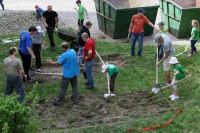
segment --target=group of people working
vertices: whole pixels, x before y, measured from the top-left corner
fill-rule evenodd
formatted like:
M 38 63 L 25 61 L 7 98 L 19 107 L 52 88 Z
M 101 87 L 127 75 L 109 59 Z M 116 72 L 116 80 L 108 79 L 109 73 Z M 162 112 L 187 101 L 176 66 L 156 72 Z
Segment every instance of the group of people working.
M 85 84 L 87 89 L 94 89 L 94 80 L 93 75 L 92 68 L 94 64 L 95 54 L 96 49 L 95 48 L 95 40 L 91 37 L 89 29 L 91 28 L 92 24 L 89 20 L 84 26 L 85 10 L 88 19 L 88 15 L 86 9 L 81 4 L 81 0 L 76 2 L 80 9 L 73 8 L 78 12 L 79 16 L 78 22 L 79 36 L 77 41 L 79 46 L 79 50 L 77 54 L 73 49 L 70 49 L 69 45 L 66 41 L 61 44 L 61 49 L 64 53 L 58 57 L 58 60 L 54 62 L 50 59 L 47 59 L 47 63 L 57 66 L 58 65 L 62 65 L 63 69 L 62 78 L 62 82 L 60 86 L 60 90 L 57 99 L 53 101 L 53 104 L 59 106 L 61 105 L 68 86 L 70 82 L 72 87 L 73 93 L 73 101 L 76 105 L 79 101 L 78 96 L 77 77 L 80 73 L 79 67 L 85 66 L 84 72 L 87 81 Z M 31 80 L 29 72 L 31 65 L 31 59 L 36 59 L 36 69 L 38 72 L 42 72 L 41 65 L 42 67 L 41 56 L 41 51 L 45 46 L 45 40 L 46 42 L 45 34 L 41 27 L 42 26 L 30 26 L 27 32 L 26 30 L 21 32 L 19 50 L 15 47 L 11 47 L 9 51 L 10 51 L 10 56 L 4 60 L 4 67 L 7 77 L 7 83 L 5 91 L 6 95 L 12 94 L 14 87 L 16 90 L 16 94 L 20 95 L 19 102 L 22 102 L 25 96 L 23 85 L 23 79 L 25 82 Z M 47 11 L 43 11 L 37 4 L 35 7 L 37 12 L 36 17 L 37 19 L 41 19 L 46 27 L 47 33 L 49 38 L 51 49 L 55 48 L 55 44 L 53 40 L 53 32 L 56 26 L 58 26 L 58 14 L 52 10 L 52 6 L 50 5 L 47 6 Z M 110 89 L 112 93 L 114 90 L 114 85 L 118 70 L 116 66 L 109 64 L 102 66 L 102 72 L 109 72 L 111 84 Z M 19 51 L 22 61 L 16 57 Z M 17 63 L 13 62 L 14 61 L 10 62 L 10 60 L 16 60 Z M 12 69 L 11 72 L 7 69 Z M 18 83 L 14 81 L 19 80 Z M 10 65 L 14 63 L 16 65 Z M 13 70 L 11 67 L 15 68 Z M 19 67 L 15 67 L 18 65 Z
M 192 75 L 180 65 L 177 58 L 175 56 L 174 58 L 175 51 L 174 47 L 169 36 L 168 37 L 167 29 L 164 28 L 164 24 L 162 21 L 158 23 L 159 28 L 155 27 L 148 19 L 144 14 L 145 12 L 143 8 L 140 8 L 137 10 L 138 14 L 134 15 L 133 14 L 129 28 L 129 32 L 131 32 L 131 56 L 135 56 L 135 46 L 136 40 L 138 40 L 139 46 L 137 54 L 137 58 L 141 58 L 143 43 L 144 30 L 143 27 L 145 23 L 148 24 L 155 29 L 158 33 L 154 38 L 154 42 L 155 42 L 158 48 L 158 54 L 157 52 L 155 56 L 157 57 L 157 53 L 158 55 L 159 60 L 156 65 L 156 67 L 160 66 L 161 62 L 163 62 L 163 67 L 165 74 L 165 85 L 167 85 L 172 84 L 179 80 L 184 78 L 185 76 L 185 72 L 190 76 Z M 190 39 L 189 40 L 191 43 L 191 51 L 188 57 L 190 57 L 197 53 L 197 51 L 195 45 L 199 38 L 199 22 L 196 20 L 192 20 L 192 26 L 193 26 Z M 173 90 L 173 94 L 171 95 L 170 96 L 171 100 L 177 100 L 179 97 L 177 93 L 177 84 L 172 85 Z M 170 79 L 170 66 L 173 65 L 174 77 L 172 81 Z
M 80 73 L 79 66 L 85 66 L 85 76 L 87 80 L 85 84 L 87 89 L 94 89 L 94 81 L 93 76 L 92 69 L 94 62 L 96 50 L 95 47 L 95 40 L 91 37 L 89 29 L 91 28 L 92 24 L 89 20 L 84 26 L 85 10 L 88 18 L 87 10 L 81 4 L 81 0 L 76 2 L 80 9 L 75 9 L 79 15 L 78 25 L 79 29 L 79 36 L 78 40 L 79 48 L 78 54 L 72 49 L 70 49 L 69 44 L 65 42 L 61 44 L 61 49 L 63 53 L 58 59 L 58 60 L 54 62 L 50 59 L 47 60 L 47 63 L 54 65 L 63 65 L 63 71 L 62 82 L 60 86 L 60 90 L 57 99 L 53 103 L 58 106 L 62 105 L 62 101 L 70 82 L 73 90 L 73 103 L 79 103 L 78 94 L 77 81 L 77 77 Z M 24 81 L 29 80 L 30 77 L 28 72 L 30 68 L 31 60 L 36 58 L 36 66 L 38 71 L 42 71 L 41 68 L 41 59 L 40 54 L 41 50 L 45 43 L 45 35 L 43 31 L 40 26 L 32 26 L 26 31 L 22 31 L 20 37 L 19 53 L 23 62 L 16 58 L 16 54 L 18 53 L 18 49 L 14 47 L 9 48 L 10 56 L 4 60 L 4 67 L 7 77 L 7 83 L 5 93 L 7 95 L 11 94 L 14 88 L 16 88 L 16 93 L 20 95 L 19 102 L 22 102 L 25 96 L 23 88 L 23 82 L 21 77 L 23 77 Z M 169 36 L 167 35 L 167 31 L 164 27 L 164 23 L 162 22 L 159 23 L 159 28 L 155 27 L 148 19 L 144 14 L 144 9 L 140 8 L 138 10 L 138 14 L 133 15 L 129 28 L 129 32 L 131 32 L 131 56 L 135 56 L 135 43 L 138 38 L 139 46 L 137 56 L 137 58 L 141 58 L 142 52 L 144 31 L 143 28 L 144 24 L 146 23 L 153 27 L 157 31 L 159 32 L 154 38 L 155 43 L 157 43 L 157 47 L 159 47 L 161 52 L 155 54 L 159 54 L 160 61 L 157 64 L 158 67 L 163 61 L 163 63 L 166 81 L 165 82 L 166 85 L 170 84 L 170 64 L 174 65 L 173 69 L 175 77 L 172 82 L 175 82 L 180 79 L 185 77 L 185 72 L 191 74 L 181 66 L 178 61 L 176 57 L 173 58 L 175 51 Z M 48 5 L 47 10 L 42 15 L 42 21 L 46 27 L 47 33 L 49 37 L 51 48 L 55 48 L 55 44 L 53 40 L 53 31 L 58 24 L 58 14 L 52 10 L 52 6 Z M 102 72 L 107 72 L 110 77 L 110 91 L 113 92 L 116 78 L 118 73 L 118 69 L 115 65 L 111 64 L 102 65 Z M 198 21 L 192 21 L 192 26 L 194 26 L 190 40 L 191 42 L 191 55 L 187 55 L 190 57 L 196 53 L 197 51 L 194 45 L 198 41 L 199 32 L 197 32 L 198 25 Z M 175 100 L 179 98 L 177 94 L 177 84 L 172 86 L 174 90 L 172 95 L 170 96 L 171 100 Z M 41 38 L 44 40 L 41 43 Z M 34 7 L 39 8 L 38 5 Z

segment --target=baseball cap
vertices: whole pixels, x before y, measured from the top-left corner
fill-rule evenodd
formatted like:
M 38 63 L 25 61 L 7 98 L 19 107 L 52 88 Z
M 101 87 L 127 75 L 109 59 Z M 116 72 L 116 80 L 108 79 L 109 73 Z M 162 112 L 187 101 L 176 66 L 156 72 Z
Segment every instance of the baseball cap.
M 157 43 L 162 36 L 161 34 L 156 34 L 154 37 L 154 43 Z
M 36 28 L 39 33 L 43 31 L 42 30 L 41 26 L 37 26 Z
M 106 72 L 104 71 L 109 67 L 106 65 L 102 65 L 102 73 Z
M 140 12 L 144 13 L 145 12 L 143 8 L 140 8 L 136 11 L 139 13 Z
M 162 21 L 161 21 L 156 25 L 162 26 L 160 25 L 164 25 L 164 22 Z
M 35 8 L 40 7 L 37 5 L 35 5 Z

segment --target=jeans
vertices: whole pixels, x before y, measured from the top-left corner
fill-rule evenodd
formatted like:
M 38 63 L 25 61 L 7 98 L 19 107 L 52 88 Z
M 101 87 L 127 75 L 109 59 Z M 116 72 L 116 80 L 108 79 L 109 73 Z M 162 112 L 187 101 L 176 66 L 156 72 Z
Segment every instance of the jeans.
M 77 56 L 77 61 L 79 65 L 81 65 L 84 57 L 84 47 L 79 46 L 79 50 Z
M 33 44 L 32 47 L 34 54 L 36 58 L 35 62 L 36 64 L 36 68 L 39 69 L 41 68 L 41 44 Z
M 46 28 L 49 39 L 51 48 L 52 47 L 55 47 L 54 39 L 53 38 L 53 34 L 55 27 L 55 25 L 51 26 L 48 26 L 51 28 L 46 27 L 48 28 Z
M 91 61 L 86 61 L 84 62 L 85 66 L 85 71 L 87 76 L 87 80 L 88 86 L 89 88 L 93 88 L 94 86 L 94 82 L 93 78 L 92 67 L 94 63 L 94 59 Z
M 25 75 L 27 75 L 27 80 L 30 80 L 29 71 L 29 70 L 31 66 L 31 55 L 27 55 L 23 54 L 19 49 L 19 53 L 21 57 L 23 63 L 23 67 L 25 72 Z
M 2 9 L 4 10 L 4 7 L 3 0 L 1 0 L 0 4 L 1 4 Z
M 13 89 L 15 88 L 16 94 L 21 96 L 19 98 L 18 100 L 21 104 L 22 103 L 25 97 L 25 95 L 23 83 L 22 78 L 18 76 L 7 76 L 7 82 L 5 91 L 5 95 L 9 95 L 13 93 Z
M 131 55 L 135 55 L 135 47 L 136 39 L 138 39 L 139 45 L 138 51 L 137 55 L 140 56 L 141 56 L 143 44 L 143 39 L 144 33 L 143 32 L 141 33 L 132 33 L 131 36 Z
M 60 91 L 59 92 L 57 101 L 60 102 L 64 99 L 65 94 L 69 84 L 71 81 L 71 84 L 73 92 L 73 100 L 75 103 L 79 102 L 78 97 L 79 93 L 78 95 L 77 82 L 77 76 L 75 76 L 72 78 L 65 78 L 63 75 L 62 80 L 62 82 L 60 86 Z
M 116 73 L 115 73 L 111 76 L 110 85 L 110 91 L 113 92 L 114 92 L 115 80 L 117 76 L 118 72 Z
M 195 45 L 197 41 L 195 40 L 191 40 L 191 52 L 190 52 L 192 55 L 195 50 L 196 52 L 196 48 Z

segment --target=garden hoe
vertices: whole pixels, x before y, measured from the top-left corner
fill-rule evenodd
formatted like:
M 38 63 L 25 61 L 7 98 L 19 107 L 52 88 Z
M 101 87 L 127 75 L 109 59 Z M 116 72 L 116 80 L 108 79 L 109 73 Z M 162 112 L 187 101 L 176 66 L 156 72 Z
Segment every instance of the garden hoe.
M 158 48 L 157 46 L 157 51 L 156 64 L 156 85 L 152 88 L 152 92 L 155 94 L 159 92 L 158 91 L 160 90 L 160 85 L 158 83 L 158 65 L 157 67 L 158 59 Z
M 110 96 L 115 96 L 115 94 L 111 94 L 110 91 L 110 87 L 109 76 L 107 72 L 107 76 L 108 88 L 108 94 L 104 94 L 104 98 L 106 98 Z M 105 64 L 96 50 L 95 51 L 101 61 L 104 66 Z M 107 62 L 106 64 L 108 64 Z
M 188 42 L 184 51 L 183 52 L 176 55 L 175 54 L 176 57 L 179 56 L 188 51 L 187 49 L 188 49 L 189 42 Z
M 107 76 L 108 88 L 108 94 L 104 94 L 104 98 L 106 98 L 110 96 L 115 96 L 115 94 L 111 94 L 110 91 L 110 82 L 108 73 L 107 72 Z M 108 64 L 107 61 L 106 64 Z

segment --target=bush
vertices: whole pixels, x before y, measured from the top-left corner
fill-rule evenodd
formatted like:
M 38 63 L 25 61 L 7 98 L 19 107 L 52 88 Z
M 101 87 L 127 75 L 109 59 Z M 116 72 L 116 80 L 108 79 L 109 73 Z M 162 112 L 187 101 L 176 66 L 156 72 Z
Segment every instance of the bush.
M 11 96 L 13 95 L 8 96 L 4 96 L 4 94 L 0 94 L 0 132 L 5 133 L 34 133 L 38 131 L 39 122 L 37 120 L 36 122 L 37 114 L 34 114 L 35 107 L 38 100 L 39 99 L 38 96 L 34 96 L 33 94 L 28 95 L 22 104 L 21 105 L 18 101 L 19 96 Z M 27 105 L 30 104 L 29 106 Z

